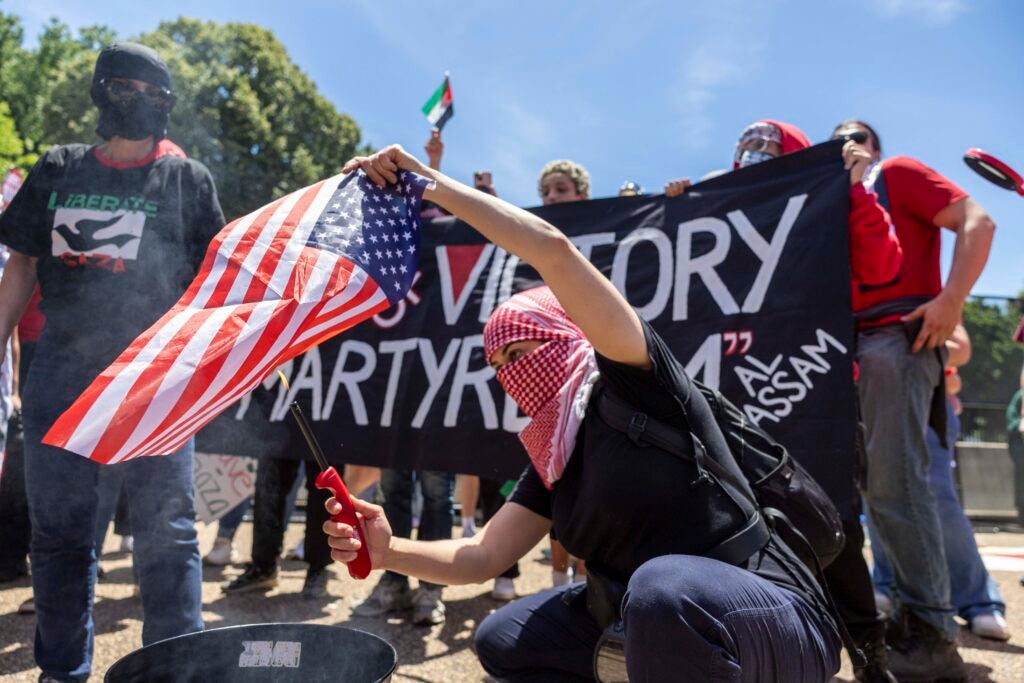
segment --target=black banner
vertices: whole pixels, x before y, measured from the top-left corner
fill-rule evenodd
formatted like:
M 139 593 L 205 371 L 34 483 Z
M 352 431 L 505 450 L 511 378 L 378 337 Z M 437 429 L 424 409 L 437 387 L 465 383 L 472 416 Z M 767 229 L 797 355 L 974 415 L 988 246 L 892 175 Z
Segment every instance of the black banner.
M 756 423 L 785 444 L 842 505 L 852 498 L 855 424 L 847 221 L 849 182 L 840 159 L 840 143 L 828 143 L 699 183 L 680 198 L 649 197 L 613 198 L 540 208 L 534 211 L 564 231 L 665 338 L 692 376 L 723 391 Z M 528 461 L 516 435 L 525 420 L 501 389 L 482 354 L 482 327 L 493 307 L 517 291 L 539 284 L 536 273 L 459 221 L 445 217 L 425 224 L 418 276 L 407 299 L 384 314 L 306 353 L 284 369 L 292 385 L 287 392 L 274 375 L 253 395 L 230 409 L 200 435 L 200 451 L 279 456 L 289 432 L 274 424 L 288 419 L 288 403 L 296 397 L 312 421 L 327 454 L 336 462 L 471 473 L 496 478 L 516 478 Z M 292 439 L 292 456 L 305 457 L 302 441 Z

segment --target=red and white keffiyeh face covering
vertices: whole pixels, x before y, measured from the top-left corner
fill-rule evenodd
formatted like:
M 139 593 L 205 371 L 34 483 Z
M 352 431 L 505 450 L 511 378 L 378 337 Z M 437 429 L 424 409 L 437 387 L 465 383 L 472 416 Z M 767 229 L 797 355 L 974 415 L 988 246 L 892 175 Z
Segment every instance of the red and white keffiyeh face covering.
M 572 322 L 548 287 L 541 287 L 519 293 L 494 310 L 485 326 L 483 336 L 486 357 L 490 360 L 494 352 L 513 342 L 535 340 L 546 342 L 525 356 L 504 365 L 497 372 L 498 382 L 532 421 L 518 434 L 537 472 L 549 489 L 560 478 L 573 451 L 594 383 L 599 377 L 593 348 L 580 329 Z

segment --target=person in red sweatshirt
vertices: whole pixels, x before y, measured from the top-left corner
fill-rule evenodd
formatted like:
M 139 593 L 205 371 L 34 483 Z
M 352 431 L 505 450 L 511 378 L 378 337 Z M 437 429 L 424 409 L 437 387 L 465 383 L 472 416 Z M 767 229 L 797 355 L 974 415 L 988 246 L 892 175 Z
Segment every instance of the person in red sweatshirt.
M 887 206 L 905 254 L 897 280 L 886 286 L 864 292 L 858 316 L 857 360 L 861 372 L 858 385 L 866 431 L 867 476 L 864 494 L 870 516 L 894 568 L 896 593 L 902 606 L 898 615 L 900 637 L 894 640 L 889 666 L 898 677 L 915 680 L 966 680 L 966 671 L 954 641 L 959 628 L 954 619 L 941 524 L 935 495 L 928 481 L 927 427 L 930 421 L 939 435 L 945 434 L 943 375 L 945 344 L 960 321 L 964 302 L 988 257 L 995 225 L 983 208 L 955 184 L 918 161 L 905 157 L 882 158 L 877 132 L 862 121 L 850 120 L 835 127 L 836 137 L 864 132 L 873 162 L 863 181 Z M 940 268 L 941 227 L 953 230 L 957 235 L 950 273 L 943 287 Z
M 855 313 L 868 304 L 862 295 L 865 290 L 888 283 L 896 277 L 899 271 L 902 253 L 899 242 L 892 231 L 888 214 L 880 205 L 875 194 L 866 190 L 862 183 L 863 175 L 873 160 L 867 147 L 850 140 L 843 148 L 843 160 L 851 175 L 849 227 L 853 301 L 853 309 Z M 797 126 L 788 123 L 766 119 L 754 122 L 745 128 L 737 141 L 732 168 L 737 169 L 809 147 L 811 142 Z M 692 185 L 688 178 L 668 182 L 664 189 L 667 197 L 679 196 Z
M 850 139 L 844 146 L 842 152 L 845 167 L 850 171 L 849 246 L 851 273 L 852 308 L 855 313 L 869 306 L 864 294 L 891 283 L 897 276 L 902 259 L 902 251 L 887 212 L 879 203 L 877 195 L 867 190 L 862 181 L 872 162 L 870 149 Z M 858 681 L 887 683 L 894 680 L 888 670 L 884 622 L 876 608 L 869 570 L 863 556 L 864 534 L 859 518 L 860 510 L 858 505 L 841 511 L 847 541 L 843 551 L 825 571 L 825 577 L 841 618 L 866 660 L 855 665 L 855 674 Z M 781 121 L 759 120 L 746 127 L 737 141 L 732 167 L 736 169 L 765 161 L 809 147 L 811 142 L 798 127 Z M 667 196 L 678 196 L 690 186 L 689 179 L 668 182 L 665 189 Z M 859 493 L 851 498 L 859 502 Z

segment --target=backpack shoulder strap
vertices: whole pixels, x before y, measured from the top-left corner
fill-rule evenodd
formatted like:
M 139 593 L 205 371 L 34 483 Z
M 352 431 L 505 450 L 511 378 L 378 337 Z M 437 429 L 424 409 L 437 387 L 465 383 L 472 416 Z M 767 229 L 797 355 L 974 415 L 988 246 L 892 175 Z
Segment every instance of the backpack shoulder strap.
M 597 395 L 596 409 L 600 418 L 611 427 L 625 434 L 638 446 L 650 445 L 681 459 L 695 464 L 701 473 L 705 467 L 717 478 L 727 481 L 740 491 L 749 491 L 749 483 L 740 484 L 729 470 L 722 466 L 712 457 L 708 457 L 700 440 L 690 433 L 673 427 L 634 408 L 606 386 Z M 771 537 L 771 532 L 755 499 L 751 498 L 755 510 L 743 526 L 729 537 L 704 553 L 707 557 L 739 566 L 767 544 Z M 696 481 L 690 482 L 691 487 L 710 479 L 707 474 L 701 474 Z M 728 496 L 733 498 L 728 487 L 721 486 Z

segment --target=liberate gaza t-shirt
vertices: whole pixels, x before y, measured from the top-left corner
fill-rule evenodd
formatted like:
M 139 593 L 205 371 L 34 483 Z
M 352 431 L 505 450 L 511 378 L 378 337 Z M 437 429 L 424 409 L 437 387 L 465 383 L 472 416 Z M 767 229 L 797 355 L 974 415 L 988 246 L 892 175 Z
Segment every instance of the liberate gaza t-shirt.
M 22 254 L 38 258 L 37 271 L 42 299 L 39 307 L 46 319 L 43 335 L 67 352 L 69 360 L 99 372 L 176 302 L 198 271 L 209 242 L 225 223 L 210 172 L 197 161 L 162 154 L 160 148 L 136 164 L 116 164 L 102 157 L 96 147 L 78 144 L 52 148 L 41 157 L 6 212 L 0 218 L 0 241 Z

